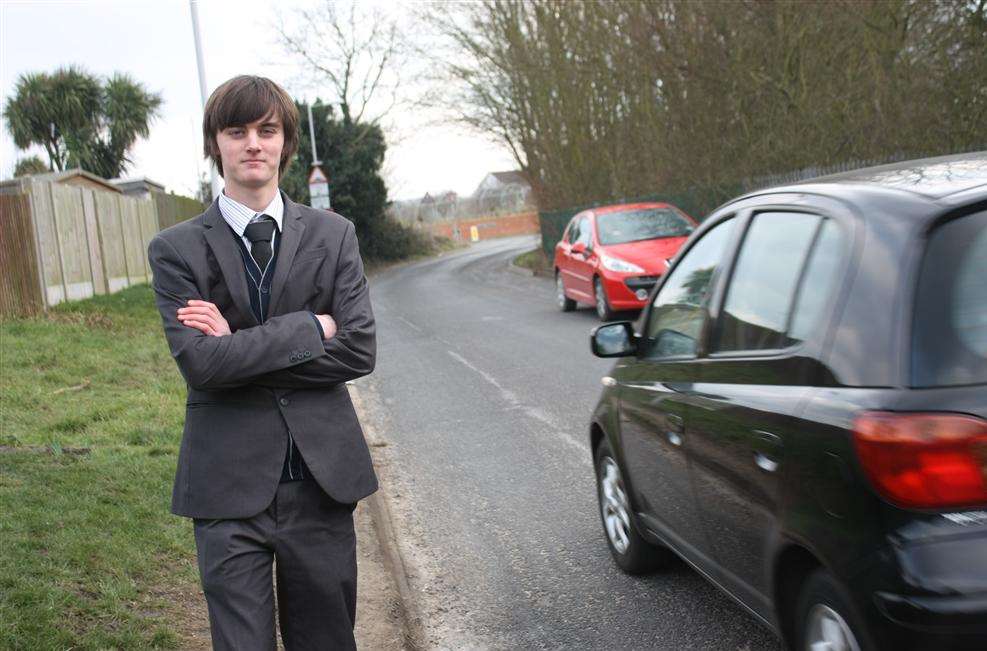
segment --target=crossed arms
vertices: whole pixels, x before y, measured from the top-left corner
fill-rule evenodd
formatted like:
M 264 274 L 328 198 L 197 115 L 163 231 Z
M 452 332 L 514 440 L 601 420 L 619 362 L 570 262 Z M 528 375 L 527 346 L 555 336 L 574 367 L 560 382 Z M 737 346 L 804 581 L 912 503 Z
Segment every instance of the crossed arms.
M 153 286 L 167 341 L 181 373 L 191 388 L 203 390 L 227 389 L 252 384 L 271 388 L 290 389 L 328 387 L 371 373 L 375 363 L 375 328 L 367 284 L 352 225 L 347 223 L 337 259 L 330 310 L 332 318 L 320 321 L 326 337 L 324 341 L 309 311 L 297 311 L 270 318 L 264 324 L 231 332 L 224 318 L 213 304 L 203 301 L 188 264 L 172 243 L 159 235 L 152 239 L 147 253 L 154 277 Z

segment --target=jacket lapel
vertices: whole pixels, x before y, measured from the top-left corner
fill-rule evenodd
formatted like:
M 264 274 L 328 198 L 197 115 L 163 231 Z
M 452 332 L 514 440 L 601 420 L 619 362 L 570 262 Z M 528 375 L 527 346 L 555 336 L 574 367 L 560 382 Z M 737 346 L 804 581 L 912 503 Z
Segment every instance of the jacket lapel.
M 285 287 L 290 269 L 305 228 L 298 205 L 282 193 L 284 204 L 284 215 L 282 231 L 274 277 L 272 283 L 270 303 L 268 311 L 270 315 L 278 314 L 277 307 Z
M 206 240 L 219 264 L 234 303 L 240 313 L 253 324 L 258 324 L 251 308 L 245 272 L 241 255 L 238 247 L 218 207 L 218 201 L 214 201 L 207 211 L 204 219 Z

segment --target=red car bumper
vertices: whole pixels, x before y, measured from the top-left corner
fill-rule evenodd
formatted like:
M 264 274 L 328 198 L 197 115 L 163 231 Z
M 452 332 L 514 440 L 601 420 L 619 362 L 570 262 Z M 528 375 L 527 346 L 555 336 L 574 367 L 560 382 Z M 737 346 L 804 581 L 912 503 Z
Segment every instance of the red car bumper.
M 652 289 L 661 276 L 635 273 L 610 272 L 601 270 L 601 280 L 611 308 L 615 310 L 641 310 L 647 303 L 648 297 Z

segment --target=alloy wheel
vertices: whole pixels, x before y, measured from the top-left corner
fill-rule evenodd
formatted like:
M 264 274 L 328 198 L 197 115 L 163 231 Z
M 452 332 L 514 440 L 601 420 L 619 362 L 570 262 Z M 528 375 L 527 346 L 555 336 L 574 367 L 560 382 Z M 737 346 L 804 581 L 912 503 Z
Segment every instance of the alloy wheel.
M 606 320 L 610 316 L 610 312 L 602 284 L 598 278 L 595 282 L 595 305 L 597 314 L 601 320 Z
M 622 554 L 627 551 L 629 544 L 630 521 L 629 516 L 628 502 L 618 466 L 611 457 L 605 457 L 601 460 L 600 473 L 601 509 L 605 526 L 609 541 L 616 551 Z
M 816 603 L 809 612 L 805 651 L 860 651 L 859 645 L 850 627 L 839 613 L 827 605 Z

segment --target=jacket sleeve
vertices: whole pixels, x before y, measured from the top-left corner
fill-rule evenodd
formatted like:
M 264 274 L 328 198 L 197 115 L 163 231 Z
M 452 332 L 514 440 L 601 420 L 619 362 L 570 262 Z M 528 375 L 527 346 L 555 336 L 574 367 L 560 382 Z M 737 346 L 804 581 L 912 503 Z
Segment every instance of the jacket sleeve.
M 272 388 L 293 389 L 327 387 L 366 375 L 373 371 L 376 358 L 375 322 L 370 301 L 369 288 L 365 275 L 354 227 L 348 222 L 341 241 L 333 285 L 330 316 L 336 321 L 337 333 L 318 347 L 324 354 L 308 359 L 302 363 L 254 378 L 252 383 Z
M 253 383 L 258 376 L 300 365 L 308 360 L 295 353 L 300 349 L 313 351 L 312 361 L 328 357 L 317 328 L 309 312 L 299 311 L 271 318 L 262 325 L 239 330 L 227 336 L 210 336 L 180 322 L 177 316 L 178 307 L 186 306 L 189 299 L 202 299 L 186 260 L 168 240 L 158 235 L 149 243 L 148 258 L 153 274 L 153 289 L 170 351 L 187 383 L 194 389 L 207 390 L 226 389 Z

